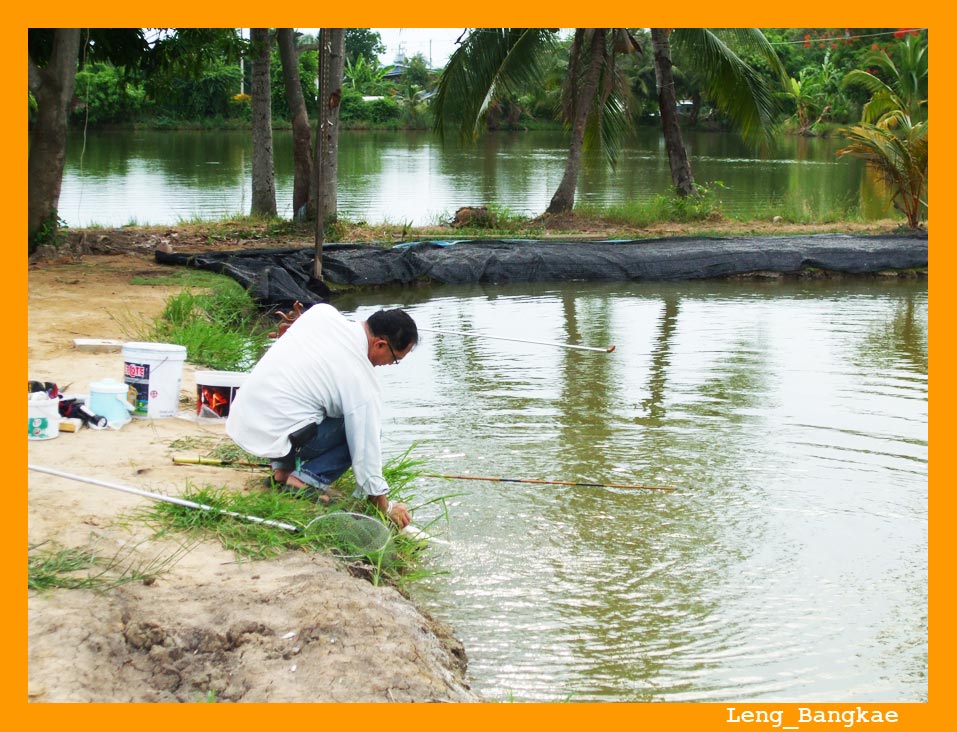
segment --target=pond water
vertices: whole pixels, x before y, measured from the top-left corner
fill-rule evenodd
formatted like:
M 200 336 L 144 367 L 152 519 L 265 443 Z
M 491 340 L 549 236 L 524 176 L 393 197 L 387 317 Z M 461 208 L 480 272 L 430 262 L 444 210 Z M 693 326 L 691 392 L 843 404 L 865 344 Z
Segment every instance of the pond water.
M 429 132 L 344 131 L 340 137 L 339 174 L 339 213 L 348 220 L 420 226 L 445 221 L 462 205 L 493 205 L 528 217 L 544 212 L 562 177 L 568 144 L 559 132 L 538 131 L 488 134 L 474 145 L 442 144 Z M 251 201 L 251 144 L 249 132 L 137 131 L 71 136 L 58 213 L 69 226 L 170 224 L 248 214 Z M 689 132 L 685 138 L 697 182 L 723 185 L 714 189 L 727 215 L 844 211 L 873 219 L 888 216 L 886 202 L 859 160 L 835 157 L 842 140 L 781 136 L 766 152 L 755 152 L 731 134 Z M 649 200 L 672 186 L 662 137 L 655 128 L 642 128 L 624 145 L 617 167 L 611 169 L 598 150 L 585 153 L 577 202 L 609 206 Z M 274 144 L 278 214 L 291 219 L 293 174 L 291 132 L 276 130 Z
M 617 345 L 614 353 L 594 353 L 491 339 L 423 333 L 419 347 L 399 366 L 379 369 L 385 397 L 385 455 L 397 455 L 413 444 L 428 473 L 673 487 L 674 491 L 417 478 L 417 503 L 446 496 L 447 518 L 435 504 L 417 510 L 414 520 L 437 534 L 426 565 L 435 574 L 413 586 L 415 600 L 452 625 L 468 654 L 470 684 L 492 701 L 927 701 L 928 398 L 927 287 L 921 282 L 892 282 L 743 285 L 727 283 L 580 283 L 386 290 L 336 303 L 359 318 L 381 307 L 405 306 L 421 326 L 598 346 Z

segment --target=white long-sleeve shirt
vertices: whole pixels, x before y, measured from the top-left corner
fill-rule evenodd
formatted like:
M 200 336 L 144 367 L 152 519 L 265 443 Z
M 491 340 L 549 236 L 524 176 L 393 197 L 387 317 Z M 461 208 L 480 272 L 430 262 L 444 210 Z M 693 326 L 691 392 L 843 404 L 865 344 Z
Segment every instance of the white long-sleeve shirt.
M 382 495 L 390 489 L 382 476 L 380 432 L 381 426 L 381 389 L 368 356 L 368 340 L 363 324 L 348 320 L 329 304 L 318 304 L 305 311 L 271 347 L 253 369 L 234 397 L 226 425 L 228 435 L 246 451 L 262 457 L 281 458 L 293 448 L 287 436 L 296 430 L 329 417 L 343 418 L 356 484 L 366 495 Z

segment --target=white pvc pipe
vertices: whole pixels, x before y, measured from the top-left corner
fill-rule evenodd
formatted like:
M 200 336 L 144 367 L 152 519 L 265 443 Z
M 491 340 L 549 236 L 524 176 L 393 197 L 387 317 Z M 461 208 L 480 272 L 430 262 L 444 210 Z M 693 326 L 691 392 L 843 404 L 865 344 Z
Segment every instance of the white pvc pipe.
M 248 515 L 241 514 L 198 503 L 184 499 L 145 491 L 131 487 L 76 475 L 37 465 L 28 465 L 28 469 L 60 477 L 87 483 L 151 499 L 206 511 L 210 511 L 294 532 L 301 531 L 300 527 L 285 523 Z
M 42 466 L 28 464 L 28 469 L 31 470 L 112 489 L 155 500 L 207 511 L 211 511 L 261 524 L 292 531 L 301 531 L 300 527 L 259 517 L 232 512 L 180 498 L 153 493 L 127 486 L 76 475 Z M 415 539 L 424 539 L 438 543 L 447 543 L 433 537 L 417 527 L 410 524 L 403 530 Z
M 613 344 L 605 348 L 585 346 L 553 342 L 523 339 L 498 336 L 471 331 L 459 331 L 443 329 L 420 327 L 416 330 L 427 332 L 481 338 L 487 338 L 525 343 L 558 347 L 596 352 L 610 353 L 617 347 Z

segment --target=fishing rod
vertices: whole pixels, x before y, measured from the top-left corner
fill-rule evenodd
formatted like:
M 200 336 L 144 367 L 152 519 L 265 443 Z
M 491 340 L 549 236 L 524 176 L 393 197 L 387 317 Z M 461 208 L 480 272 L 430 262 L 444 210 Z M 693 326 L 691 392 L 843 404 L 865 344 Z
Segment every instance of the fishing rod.
M 240 460 L 224 459 L 218 459 L 198 457 L 182 457 L 174 456 L 172 460 L 174 464 L 183 464 L 225 467 L 236 466 L 262 469 L 266 469 L 271 466 L 267 463 Z
M 428 477 L 463 480 L 524 483 L 546 485 L 562 485 L 580 487 L 590 487 L 632 489 L 640 489 L 670 491 L 675 491 L 674 487 L 643 485 L 639 484 L 633 485 L 595 483 L 532 479 L 454 475 L 427 473 L 421 475 Z
M 661 486 L 596 483 L 514 478 L 490 477 L 455 475 L 428 473 L 422 473 L 422 477 L 430 477 L 450 479 L 483 481 L 523 483 L 549 485 L 562 485 L 580 487 L 589 487 L 675 491 L 674 487 Z M 175 457 L 171 458 L 175 464 L 185 464 L 226 467 L 234 466 L 251 467 L 263 469 L 270 467 L 266 464 L 237 460 L 221 460 L 209 458 Z
M 604 347 L 594 347 L 554 342 L 515 338 L 493 335 L 471 331 L 457 331 L 453 330 L 421 327 L 421 326 L 416 329 L 425 332 L 453 335 L 458 335 L 477 338 L 483 338 L 503 340 L 524 343 L 559 347 L 569 349 L 581 350 L 594 352 L 609 353 L 613 352 L 616 347 L 614 344 Z

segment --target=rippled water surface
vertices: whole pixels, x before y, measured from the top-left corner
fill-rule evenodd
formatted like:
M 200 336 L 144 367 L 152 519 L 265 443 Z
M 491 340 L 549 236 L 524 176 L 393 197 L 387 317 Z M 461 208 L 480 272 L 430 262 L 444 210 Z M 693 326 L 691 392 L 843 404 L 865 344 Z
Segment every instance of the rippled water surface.
M 562 177 L 568 150 L 567 140 L 558 132 L 495 133 L 482 138 L 476 145 L 443 144 L 427 132 L 343 131 L 339 141 L 338 208 L 340 216 L 357 222 L 425 225 L 446 220 L 461 205 L 491 205 L 530 217 L 544 212 Z M 249 213 L 251 202 L 251 138 L 247 131 L 140 131 L 79 134 L 71 137 L 58 213 L 70 226 L 146 224 L 176 224 L 183 220 L 214 219 Z M 886 197 L 864 173 L 863 161 L 835 156 L 842 140 L 781 136 L 768 151 L 757 153 L 731 134 L 687 132 L 686 141 L 697 182 L 712 185 L 725 213 L 735 215 L 805 214 L 809 212 L 845 212 L 871 219 L 888 216 Z M 576 201 L 611 207 L 649 200 L 670 190 L 671 178 L 660 131 L 644 127 L 624 144 L 617 166 L 612 170 L 599 150 L 586 151 Z M 292 218 L 293 166 L 291 132 L 276 130 L 274 144 L 278 214 Z
M 428 565 L 438 573 L 413 588 L 418 601 L 451 624 L 467 650 L 472 687 L 491 700 L 576 701 L 915 701 L 927 699 L 927 290 L 923 283 L 871 282 L 856 284 L 574 284 L 388 291 L 338 304 L 363 316 L 382 306 L 406 306 L 421 326 L 618 348 L 608 355 L 505 341 L 423 333 L 419 347 L 399 366 L 379 369 L 386 400 L 386 455 L 399 454 L 412 442 L 432 473 L 674 487 L 673 492 L 620 487 L 592 487 L 420 478 L 415 486 L 419 502 L 447 495 L 448 516 L 431 527 L 445 543 L 434 545 Z M 416 512 L 416 523 L 428 524 L 438 511 L 434 504 Z

